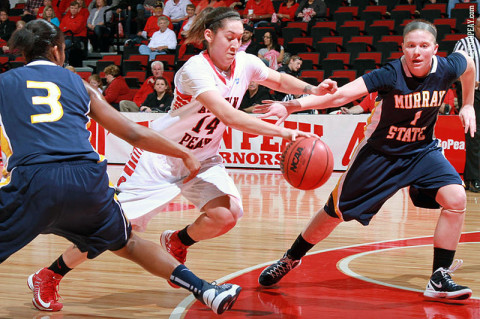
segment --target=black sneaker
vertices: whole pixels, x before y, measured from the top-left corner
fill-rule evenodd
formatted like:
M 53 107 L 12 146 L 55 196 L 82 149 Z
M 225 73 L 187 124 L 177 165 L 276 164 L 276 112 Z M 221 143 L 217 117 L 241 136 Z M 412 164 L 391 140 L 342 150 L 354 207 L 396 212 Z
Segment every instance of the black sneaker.
M 269 286 L 273 285 L 277 283 L 291 270 L 295 268 L 301 264 L 301 260 L 294 260 L 289 257 L 286 252 L 283 257 L 275 263 L 269 266 L 263 270 L 259 277 L 258 281 L 260 285 L 265 286 Z
M 228 284 L 216 285 L 215 282 L 211 283 L 211 284 L 203 280 L 203 286 L 201 291 L 197 293 L 194 293 L 195 298 L 213 310 L 216 314 L 220 314 L 219 315 L 232 308 L 240 293 L 242 288 L 240 286 L 233 284 Z
M 458 259 L 456 259 L 452 264 L 449 269 L 446 269 L 441 267 L 436 270 L 432 275 L 427 285 L 424 295 L 425 297 L 434 298 L 439 298 L 461 300 L 469 299 L 472 294 L 472 290 L 465 286 L 461 286 L 456 284 L 451 278 L 451 274 L 462 265 L 463 261 Z

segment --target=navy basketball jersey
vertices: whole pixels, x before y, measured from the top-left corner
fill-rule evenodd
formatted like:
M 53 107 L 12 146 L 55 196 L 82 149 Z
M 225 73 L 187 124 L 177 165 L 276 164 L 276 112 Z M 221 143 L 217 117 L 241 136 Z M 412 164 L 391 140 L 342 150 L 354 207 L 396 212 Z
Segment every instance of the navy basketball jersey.
M 365 130 L 365 136 L 369 144 L 382 153 L 396 155 L 409 155 L 420 151 L 432 143 L 434 139 L 434 129 L 439 109 L 443 102 L 446 93 L 453 83 L 466 70 L 466 59 L 461 53 L 454 53 L 446 58 L 434 56 L 430 73 L 424 78 L 414 77 L 409 71 L 403 58 L 390 62 L 383 67 L 362 76 L 369 92 L 378 91 L 381 102 L 377 105 L 370 118 Z
M 34 61 L 23 67 L 14 69 L 0 75 L 0 117 L 2 128 L 2 151 L 7 155 L 7 170 L 11 171 L 15 166 L 74 160 L 93 160 L 98 161 L 100 157 L 89 142 L 90 133 L 87 129 L 90 98 L 80 77 L 74 73 L 50 62 L 44 61 Z

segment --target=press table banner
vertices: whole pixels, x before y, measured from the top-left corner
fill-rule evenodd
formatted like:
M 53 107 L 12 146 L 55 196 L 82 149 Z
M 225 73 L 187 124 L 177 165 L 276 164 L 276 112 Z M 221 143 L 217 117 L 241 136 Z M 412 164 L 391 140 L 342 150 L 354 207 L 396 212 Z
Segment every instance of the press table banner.
M 345 170 L 352 156 L 353 151 L 364 135 L 364 126 L 368 119 L 368 114 L 360 115 L 290 115 L 284 125 L 286 127 L 315 133 L 321 137 L 324 142 L 328 144 L 333 153 L 335 162 L 334 169 L 340 171 Z M 224 160 L 226 167 L 237 168 L 245 168 L 278 169 L 281 152 L 285 146 L 286 142 L 280 138 L 275 138 L 253 135 L 229 128 L 227 128 L 220 149 L 220 153 Z M 435 135 L 440 139 L 447 158 L 459 173 L 463 173 L 465 158 L 465 139 L 462 126 L 458 116 L 439 116 Z M 89 128 L 92 133 L 91 143 L 99 152 L 105 155 L 110 163 L 122 164 L 128 160 L 132 147 L 127 143 L 106 131 L 92 120 Z M 128 118 L 140 124 L 148 127 L 151 121 L 165 115 L 156 113 L 122 113 Z M 266 121 L 274 123 L 274 119 Z

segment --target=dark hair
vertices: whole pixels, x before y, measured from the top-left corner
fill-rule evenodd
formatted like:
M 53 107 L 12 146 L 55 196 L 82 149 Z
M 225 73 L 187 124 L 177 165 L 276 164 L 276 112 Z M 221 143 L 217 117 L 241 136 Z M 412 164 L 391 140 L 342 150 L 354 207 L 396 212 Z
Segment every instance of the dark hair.
M 57 45 L 61 50 L 64 42 L 64 36 L 58 27 L 47 21 L 42 19 L 38 19 L 26 23 L 25 27 L 13 33 L 9 41 L 9 46 L 13 52 L 18 51 L 22 53 L 25 58 L 27 63 L 37 58 L 51 58 L 49 50 Z
M 270 34 L 270 38 L 272 46 L 273 49 L 279 52 L 281 51 L 281 47 L 278 41 L 278 37 L 276 33 L 277 32 L 271 31 L 267 31 L 264 33 L 264 37 L 266 33 L 268 33 Z M 267 47 L 266 44 L 265 47 Z
M 225 19 L 229 19 L 241 21 L 240 14 L 233 9 L 226 7 L 218 7 L 214 9 L 207 7 L 198 15 L 188 32 L 186 40 L 186 43 L 201 43 L 204 39 L 204 30 L 209 29 L 216 33 L 218 29 L 223 27 Z
M 163 77 L 159 77 L 155 79 L 154 86 L 156 83 L 156 81 L 161 80 L 165 83 L 166 87 L 165 94 L 168 95 L 173 95 L 172 90 L 169 83 L 167 79 Z

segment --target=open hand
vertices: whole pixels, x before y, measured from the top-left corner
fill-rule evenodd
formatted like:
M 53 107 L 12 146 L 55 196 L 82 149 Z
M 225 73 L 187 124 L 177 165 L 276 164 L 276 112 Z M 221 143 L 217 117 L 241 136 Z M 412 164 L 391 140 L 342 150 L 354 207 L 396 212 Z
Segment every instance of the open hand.
M 253 110 L 253 113 L 259 114 L 258 118 L 266 118 L 272 116 L 279 118 L 275 124 L 276 126 L 284 122 L 287 117 L 288 117 L 289 113 L 285 106 L 282 103 L 271 100 L 263 100 L 262 102 L 263 104 L 256 105 Z

